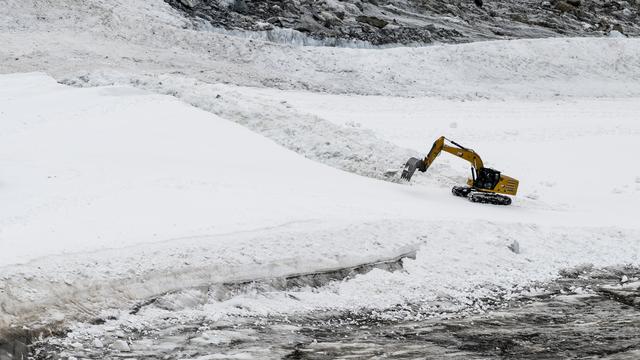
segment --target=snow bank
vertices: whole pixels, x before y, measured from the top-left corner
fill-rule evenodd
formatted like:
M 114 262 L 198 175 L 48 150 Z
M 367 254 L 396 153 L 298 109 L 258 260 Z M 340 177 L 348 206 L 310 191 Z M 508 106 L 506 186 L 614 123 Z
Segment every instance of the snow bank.
M 145 90 L 174 96 L 196 107 L 237 123 L 267 137 L 277 143 L 310 159 L 344 170 L 369 177 L 396 182 L 400 181 L 399 176 L 392 177 L 384 175 L 387 170 L 401 168 L 408 157 L 413 156 L 413 152 L 384 140 L 367 129 L 339 126 L 322 118 L 294 108 L 284 100 L 275 99 L 270 95 L 264 96 L 251 89 L 222 84 L 209 84 L 189 78 L 173 75 L 125 77 L 112 75 L 102 76 L 94 75 L 83 80 L 64 80 L 67 84 L 77 86 L 99 86 L 113 82 L 120 84 L 130 84 Z
M 463 98 L 552 98 L 558 96 L 592 96 L 605 97 L 632 96 L 640 94 L 640 40 L 623 38 L 570 38 L 484 42 L 459 45 L 440 45 L 417 48 L 369 49 L 322 48 L 303 48 L 223 35 L 191 28 L 188 22 L 161 0 L 146 1 L 90 0 L 82 4 L 67 0 L 12 2 L 1 10 L 5 15 L 0 17 L 0 64 L 0 72 L 40 71 L 44 68 L 58 79 L 77 79 L 98 72 L 118 72 L 128 76 L 139 74 L 153 75 L 171 73 L 211 83 L 223 82 L 241 85 L 347 93 L 413 96 L 422 95 Z
M 365 41 L 352 39 L 330 38 L 317 39 L 299 31 L 293 29 L 283 28 L 274 28 L 270 30 L 257 31 L 231 30 L 212 26 L 209 22 L 196 22 L 196 26 L 198 30 L 203 30 L 225 35 L 254 40 L 271 42 L 281 44 L 297 46 L 321 46 L 340 47 L 365 49 L 397 47 L 402 45 L 397 44 L 385 46 L 375 46 L 370 43 Z

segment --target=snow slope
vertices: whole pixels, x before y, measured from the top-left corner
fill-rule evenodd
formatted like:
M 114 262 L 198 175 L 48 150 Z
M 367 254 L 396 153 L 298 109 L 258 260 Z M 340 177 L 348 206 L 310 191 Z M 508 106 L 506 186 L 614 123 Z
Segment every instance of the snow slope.
M 0 76 L 1 162 L 3 173 L 0 241 L 9 251 L 2 253 L 2 323 L 87 318 L 106 308 L 129 306 L 135 301 L 170 291 L 228 281 L 253 279 L 341 267 L 396 256 L 409 250 L 419 250 L 416 262 L 406 262 L 407 274 L 372 273 L 331 290 L 331 297 L 322 292 L 302 293 L 303 302 L 294 304 L 248 299 L 247 307 L 262 311 L 292 311 L 322 307 L 383 307 L 404 302 L 435 300 L 446 286 L 453 303 L 483 296 L 488 292 L 517 292 L 517 286 L 551 277 L 561 268 L 586 262 L 601 263 L 639 262 L 635 216 L 603 217 L 610 209 L 593 208 L 588 211 L 570 211 L 518 198 L 512 207 L 483 206 L 452 197 L 446 187 L 408 186 L 359 176 L 308 160 L 238 125 L 169 97 L 118 86 L 78 89 L 58 84 L 45 74 L 33 73 Z M 522 245 L 522 257 L 507 249 L 515 239 Z M 213 307 L 228 306 L 214 301 Z
M 75 251 L 85 251 L 188 236 L 228 233 L 308 220 L 416 218 L 513 219 L 536 216 L 554 223 L 553 217 L 522 207 L 514 211 L 493 207 L 477 214 L 467 202 L 451 202 L 447 195 L 436 189 L 414 189 L 364 178 L 309 161 L 277 146 L 265 138 L 218 117 L 185 105 L 169 97 L 149 94 L 130 88 L 117 87 L 78 89 L 56 84 L 51 78 L 37 74 L 3 76 L 2 150 L 4 169 L 10 169 L 4 179 L 5 196 L 2 217 L 4 242 L 17 250 L 2 254 L 1 264 L 19 263 L 45 255 Z M 427 196 L 444 201 L 437 211 L 427 209 L 423 199 Z

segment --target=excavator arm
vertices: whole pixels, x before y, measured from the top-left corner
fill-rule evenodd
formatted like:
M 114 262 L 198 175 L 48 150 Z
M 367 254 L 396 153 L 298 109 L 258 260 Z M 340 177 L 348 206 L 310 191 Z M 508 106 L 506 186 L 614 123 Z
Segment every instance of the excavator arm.
M 480 169 L 484 167 L 482 160 L 478 154 L 471 149 L 466 148 L 461 145 L 442 136 L 433 143 L 433 144 L 431 149 L 424 159 L 412 158 L 408 160 L 402 173 L 401 178 L 409 181 L 417 169 L 418 171 L 424 172 L 428 169 L 442 151 L 446 152 L 459 157 L 469 162 L 474 169 Z M 447 142 L 451 143 L 453 146 L 446 143 Z

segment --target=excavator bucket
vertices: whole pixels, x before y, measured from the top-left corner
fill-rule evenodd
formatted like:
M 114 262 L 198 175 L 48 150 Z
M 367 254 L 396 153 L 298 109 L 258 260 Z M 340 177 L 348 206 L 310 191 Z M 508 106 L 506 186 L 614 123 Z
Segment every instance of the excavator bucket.
M 403 171 L 401 175 L 401 178 L 409 182 L 411 178 L 417 169 L 424 167 L 424 163 L 423 160 L 417 158 L 411 157 L 406 163 L 404 167 Z

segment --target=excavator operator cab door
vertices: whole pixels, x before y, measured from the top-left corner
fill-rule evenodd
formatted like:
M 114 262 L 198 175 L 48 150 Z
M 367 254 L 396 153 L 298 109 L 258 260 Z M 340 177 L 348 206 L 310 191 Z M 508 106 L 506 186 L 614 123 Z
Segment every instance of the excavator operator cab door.
M 500 180 L 501 173 L 496 170 L 488 168 L 482 168 L 476 171 L 476 175 L 473 186 L 479 189 L 494 190 L 494 189 Z

